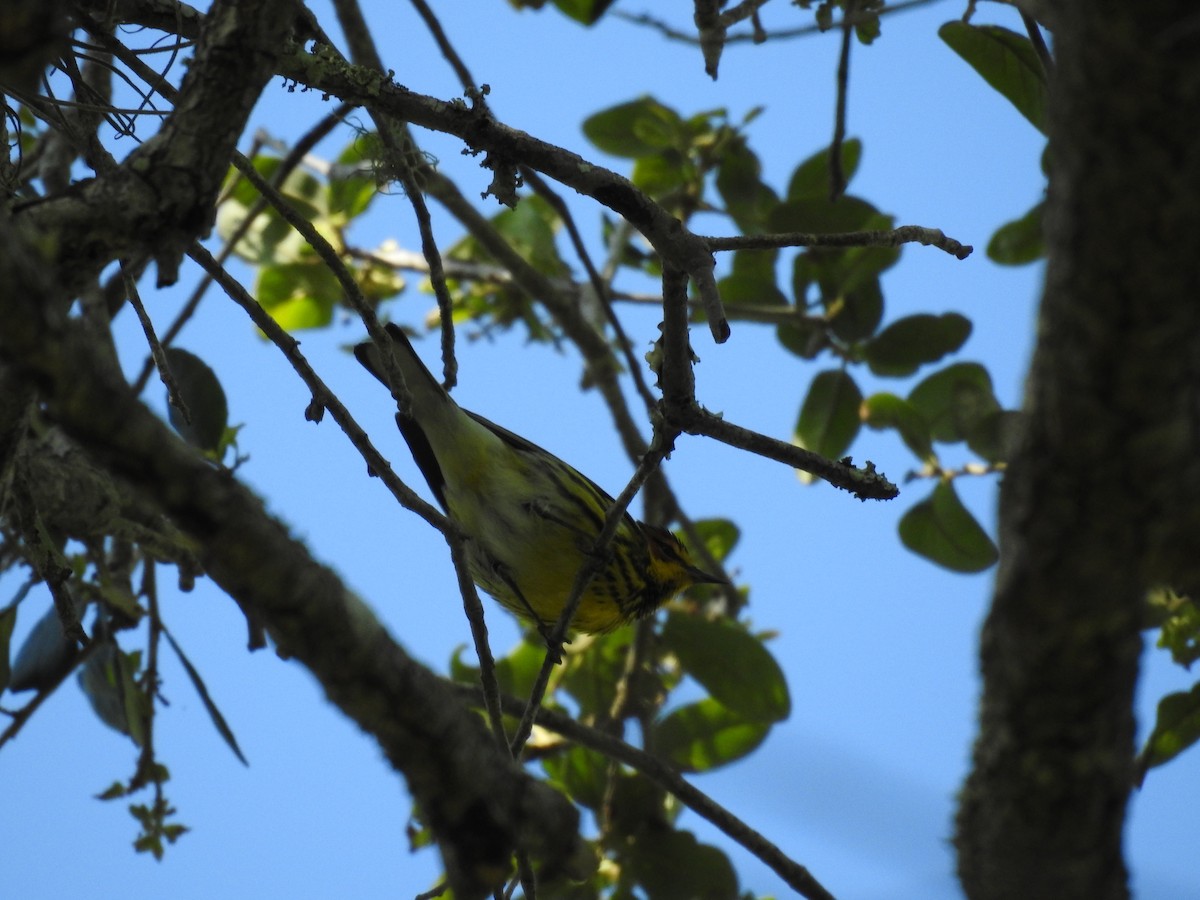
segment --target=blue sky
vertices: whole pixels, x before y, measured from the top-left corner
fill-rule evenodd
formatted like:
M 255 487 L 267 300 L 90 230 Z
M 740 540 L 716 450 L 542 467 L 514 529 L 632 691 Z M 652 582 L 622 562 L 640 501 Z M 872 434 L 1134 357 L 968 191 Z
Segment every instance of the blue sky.
M 867 433 L 853 449 L 907 489 L 896 502 L 863 504 L 826 486 L 803 487 L 787 468 L 698 438 L 682 437 L 666 471 L 692 517 L 730 516 L 743 528 L 731 565 L 750 591 L 755 626 L 780 632 L 771 648 L 788 673 L 794 712 L 748 761 L 693 780 L 807 867 L 840 898 L 957 898 L 948 841 L 955 792 L 967 765 L 978 686 L 973 658 L 992 575 L 954 576 L 908 554 L 896 538 L 896 522 L 926 487 L 902 482 L 914 460 L 895 439 Z M 408 797 L 372 742 L 328 704 L 307 672 L 269 652 L 245 653 L 245 627 L 233 603 L 203 579 L 192 594 L 166 593 L 163 616 L 208 683 L 252 765 L 245 770 L 224 747 L 178 665 L 168 662 L 156 743 L 173 776 L 168 792 L 191 831 L 157 863 L 130 850 L 135 825 L 122 806 L 91 797 L 133 770 L 135 749 L 95 719 L 71 680 L 0 755 L 0 776 L 8 787 L 0 819 L 6 893 L 30 897 L 406 897 L 430 887 L 441 865 L 432 851 L 409 855 L 404 835 Z M 851 189 L 904 223 L 938 227 L 978 249 L 963 263 L 933 249 L 910 246 L 883 282 L 890 320 L 912 312 L 963 312 L 976 329 L 957 359 L 984 361 L 1005 405 L 1017 405 L 1034 330 L 1040 268 L 1003 269 L 981 251 L 994 227 L 1025 212 L 1041 196 L 1040 136 L 936 38 L 936 27 L 963 12 L 959 4 L 938 3 L 888 19 L 875 46 L 853 48 L 848 133 L 864 139 L 864 159 Z M 756 104 L 767 108 L 748 131 L 769 182 L 782 189 L 796 162 L 828 144 L 832 130 L 836 41 L 832 36 L 728 48 L 717 83 L 705 76 L 698 51 L 614 18 L 588 31 L 550 11 L 517 13 L 501 1 L 442 4 L 442 23 L 505 122 L 625 172 L 624 163 L 593 152 L 579 128 L 587 114 L 648 92 L 685 114 L 724 106 L 735 120 Z M 249 461 L 238 471 L 309 546 L 369 602 L 408 651 L 442 671 L 455 647 L 470 641 L 443 541 L 415 517 L 396 507 L 332 423 L 305 422 L 306 393 L 275 349 L 259 340 L 241 312 L 214 292 L 178 343 L 207 359 L 225 386 Z M 510 334 L 460 344 L 459 402 L 555 451 L 615 494 L 631 474 L 597 396 L 579 391 L 579 359 Z M 737 423 L 787 440 L 807 383 L 822 367 L 782 352 L 768 328 L 735 322 L 732 340 L 718 348 L 703 328 L 694 331 L 699 400 Z M 1189 852 L 1200 753 L 1153 772 L 1133 802 L 1127 845 L 1139 897 L 1175 899 L 1200 884 L 1200 858 Z M 343 350 L 363 329 L 341 322 L 326 332 L 301 335 L 305 352 L 411 484 L 424 487 L 393 425 L 389 398 Z M 409 89 L 448 98 L 460 87 L 406 3 L 365 4 L 386 63 Z M 249 124 L 291 141 L 330 107 L 274 82 Z M 381 196 L 350 237 L 365 248 L 391 237 L 408 249 L 419 247 L 406 200 Z M 746 891 L 789 895 L 773 873 L 690 814 L 682 823 L 733 856 Z M 453 139 L 418 135 L 470 197 L 485 189 L 488 177 Z M 1143 734 L 1158 696 L 1191 683 L 1151 649 L 1138 707 Z M 985 523 L 994 518 L 995 481 L 981 478 L 959 489 Z M 117 322 L 119 349 L 132 372 L 146 352 L 128 311 Z M 186 294 L 186 286 L 145 297 L 152 318 L 164 329 Z M 394 319 L 418 325 L 432 302 L 412 289 L 390 309 Z M 502 654 L 517 638 L 512 620 L 488 601 L 494 650 Z M 657 335 L 653 313 L 621 309 L 636 346 Z M 48 602 L 35 595 L 22 609 L 17 641 Z M 574 197 L 571 204 L 586 233 L 598 220 L 597 207 Z M 434 215 L 443 247 L 461 234 L 444 216 Z M 343 129 L 318 150 L 332 157 L 351 137 Z M 785 9 L 768 6 L 767 27 L 793 24 Z M 989 6 L 983 11 L 1015 29 L 1015 12 Z M 417 347 L 429 359 L 437 352 L 432 340 Z M 161 389 L 152 387 L 148 399 L 162 409 Z M 966 459 L 949 447 L 947 464 Z

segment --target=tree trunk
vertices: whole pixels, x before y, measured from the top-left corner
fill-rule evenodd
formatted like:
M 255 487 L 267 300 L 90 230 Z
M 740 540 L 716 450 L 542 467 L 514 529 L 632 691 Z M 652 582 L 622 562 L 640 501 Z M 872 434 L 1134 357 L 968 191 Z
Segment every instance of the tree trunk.
M 1049 111 L 1051 172 L 1046 223 L 1047 277 L 1026 401 L 1027 431 L 1001 488 L 1001 562 L 981 649 L 984 690 L 973 767 L 961 798 L 956 837 L 961 882 L 970 898 L 1109 900 L 1129 896 L 1121 838 L 1133 768 L 1133 701 L 1139 655 L 1141 607 L 1147 587 L 1165 583 L 1188 591 L 1195 587 L 1200 479 L 1198 369 L 1200 365 L 1200 16 L 1194 3 L 1063 0 L 1038 10 L 1052 20 L 1056 57 Z

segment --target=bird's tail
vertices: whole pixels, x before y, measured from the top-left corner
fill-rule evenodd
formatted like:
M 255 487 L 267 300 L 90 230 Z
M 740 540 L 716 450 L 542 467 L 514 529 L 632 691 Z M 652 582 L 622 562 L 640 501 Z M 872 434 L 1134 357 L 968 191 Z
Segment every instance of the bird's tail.
M 387 323 L 385 329 L 390 338 L 394 355 L 406 387 L 418 409 L 414 414 L 419 416 L 421 407 L 428 402 L 444 403 L 448 395 L 417 354 L 402 329 L 394 323 Z M 391 387 L 380 349 L 370 340 L 354 346 L 354 356 L 373 376 L 386 386 Z
M 418 466 L 442 507 L 446 509 L 445 479 L 434 448 L 450 441 L 468 418 L 434 377 L 418 356 L 401 328 L 393 323 L 384 326 L 391 340 L 393 354 L 409 396 L 410 409 L 396 414 L 396 420 Z M 373 342 L 367 341 L 354 346 L 354 355 L 363 367 L 386 386 L 391 387 L 381 351 Z

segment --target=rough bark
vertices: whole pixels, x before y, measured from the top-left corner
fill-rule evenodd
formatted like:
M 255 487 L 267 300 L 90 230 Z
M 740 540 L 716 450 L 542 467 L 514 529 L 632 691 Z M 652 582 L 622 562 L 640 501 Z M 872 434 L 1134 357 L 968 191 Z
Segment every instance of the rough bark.
M 1055 27 L 1056 70 L 1050 101 L 1051 174 L 1046 227 L 1048 266 L 1036 348 L 1027 389 L 1027 432 L 1001 487 L 1001 564 L 980 650 L 984 683 L 980 729 L 956 824 L 960 879 L 970 898 L 1123 898 L 1129 894 L 1121 837 L 1132 776 L 1134 725 L 1132 706 L 1140 648 L 1140 612 L 1146 588 L 1166 582 L 1187 591 L 1197 583 L 1194 547 L 1200 478 L 1197 413 L 1200 408 L 1200 147 L 1196 124 L 1200 109 L 1200 23 L 1192 2 L 1121 3 L 1071 1 L 1045 4 Z

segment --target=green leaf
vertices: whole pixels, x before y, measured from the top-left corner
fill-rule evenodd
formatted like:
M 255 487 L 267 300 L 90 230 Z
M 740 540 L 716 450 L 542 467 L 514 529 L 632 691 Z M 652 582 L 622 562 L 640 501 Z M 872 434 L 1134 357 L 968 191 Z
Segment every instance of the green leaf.
M 257 298 L 263 307 L 283 329 L 292 331 L 324 327 L 332 321 L 334 307 L 342 295 L 342 288 L 331 271 L 322 263 L 296 263 L 292 264 L 265 266 L 259 270 L 255 292 Z
M 855 25 L 855 32 L 857 40 L 864 45 L 870 45 L 881 35 L 881 23 L 879 14 L 872 14 L 860 19 Z
M 683 772 L 698 772 L 710 770 L 745 757 L 761 744 L 771 727 L 769 723 L 760 721 L 748 721 L 711 697 L 676 709 L 655 725 L 653 745 L 657 754 L 669 760 Z
M 950 443 L 964 440 L 970 431 L 987 416 L 999 410 L 1000 406 L 994 395 L 990 376 L 984 367 L 976 363 L 957 363 L 930 375 L 915 387 L 909 394 L 909 401 L 922 415 L 929 424 L 934 441 Z
M 141 654 L 134 652 L 126 655 L 110 637 L 101 641 L 99 646 L 90 653 L 77 677 L 79 685 L 99 719 L 111 728 L 129 736 L 140 747 L 144 742 L 146 725 L 151 712 L 145 694 L 138 688 L 134 677 L 139 667 Z
M 1001 27 L 992 25 L 975 26 L 959 21 L 953 21 L 942 25 L 938 32 L 943 41 L 982 76 L 984 80 L 1013 104 L 1036 128 L 1045 133 L 1045 111 L 1047 91 L 1046 75 L 1032 42 L 1025 36 Z
M 375 179 L 358 174 L 354 175 L 331 178 L 327 188 L 328 194 L 325 204 L 329 209 L 331 220 L 343 226 L 364 213 L 379 192 Z
M 991 539 L 960 501 L 951 482 L 938 482 L 930 497 L 914 505 L 902 518 L 899 524 L 899 534 L 904 545 L 913 552 L 953 571 L 967 573 L 981 572 L 994 564 L 999 554 Z
M 11 675 L 10 658 L 10 650 L 11 638 L 15 625 L 17 613 L 17 606 L 14 602 L 0 611 L 0 694 L 8 687 Z
M 632 640 L 632 629 L 620 629 L 615 632 L 586 639 L 581 637 L 574 640 L 562 668 L 561 687 L 578 702 L 580 716 L 607 715 L 614 701 L 616 688 L 624 674 L 629 645 Z M 577 645 L 579 651 L 571 652 Z
M 121 781 L 117 781 L 112 783 L 109 787 L 96 796 L 96 799 L 105 800 L 110 800 L 122 798 L 129 794 L 129 790 L 125 784 Z
M 614 156 L 635 158 L 656 153 L 668 146 L 687 147 L 686 126 L 678 113 L 649 96 L 644 96 L 636 100 L 626 102 L 594 114 L 583 122 L 584 135 L 599 149 Z
M 890 393 L 878 393 L 866 399 L 862 405 L 862 417 L 867 426 L 876 430 L 895 429 L 908 448 L 924 463 L 934 459 L 929 425 L 919 411 L 910 402 Z
M 543 274 L 553 277 L 568 275 L 569 268 L 558 253 L 555 234 L 561 223 L 557 212 L 543 198 L 536 196 L 523 197 L 516 208 L 501 211 L 491 221 L 496 230 L 505 237 L 521 256 Z
M 611 842 L 614 837 L 652 840 L 657 834 L 670 828 L 673 814 L 677 808 L 667 803 L 665 791 L 647 778 L 635 773 L 616 772 L 608 787 L 610 801 L 604 805 L 609 814 L 606 826 L 606 839 Z
M 827 326 L 820 320 L 813 318 L 807 318 L 780 325 L 776 330 L 776 337 L 780 344 L 789 351 L 804 359 L 814 359 L 829 343 Z
M 736 546 L 741 536 L 741 532 L 737 525 L 731 520 L 722 518 L 699 520 L 693 523 L 709 554 L 719 562 L 724 561 Z
M 1187 693 L 1177 692 L 1166 695 L 1159 701 L 1154 728 L 1135 764 L 1136 778 L 1140 786 L 1148 769 L 1164 764 L 1200 739 L 1200 684 L 1196 684 Z
M 838 458 L 844 454 L 861 427 L 860 410 L 862 395 L 853 378 L 843 370 L 825 370 L 814 378 L 804 402 L 795 428 L 794 439 L 799 446 L 830 458 Z
M 239 257 L 258 265 L 287 263 L 315 259 L 315 252 L 308 244 L 276 210 L 268 207 L 257 215 L 234 249 Z M 338 229 L 328 217 L 326 206 L 329 196 L 322 182 L 303 169 L 296 169 L 289 174 L 278 188 L 299 214 L 310 222 L 337 248 L 341 243 Z M 229 178 L 233 186 L 218 209 L 216 222 L 218 234 L 226 241 L 231 238 L 261 197 L 255 188 L 232 169 Z M 282 161 L 276 157 L 258 156 L 251 163 L 261 176 L 270 182 L 276 175 Z
M 881 298 L 877 277 L 896 263 L 900 256 L 900 247 L 851 247 L 846 249 L 812 248 L 796 255 L 793 266 L 792 289 L 797 304 L 804 304 L 809 298 L 810 287 L 815 283 L 820 289 L 820 300 L 827 310 L 845 302 L 846 295 L 865 289 L 873 292 Z M 893 218 L 877 212 L 861 224 L 863 228 L 869 230 L 885 230 L 894 226 Z M 868 330 L 861 332 L 860 338 L 872 334 L 882 316 L 882 300 Z
M 790 178 L 786 195 L 786 200 L 827 200 L 831 192 L 830 149 L 825 148 L 800 163 Z M 862 143 L 857 137 L 843 141 L 841 149 L 841 166 L 846 185 L 850 182 L 857 170 L 862 155 Z
M 47 688 L 70 670 L 77 654 L 76 643 L 65 636 L 56 608 L 52 607 L 38 620 L 22 643 L 12 664 L 9 687 L 14 692 Z
M 874 279 L 845 291 L 827 303 L 827 312 L 830 328 L 834 335 L 845 342 L 852 343 L 865 339 L 874 333 L 882 319 L 884 302 L 878 279 Z
M 971 426 L 966 435 L 967 445 L 975 453 L 990 463 L 1006 462 L 1011 459 L 1026 418 L 1021 412 L 1009 410 L 996 410 L 983 416 Z
M 761 165 L 758 158 L 749 148 L 743 139 L 739 138 L 732 142 L 719 164 L 715 184 L 727 212 L 741 231 L 747 235 L 760 233 L 764 230 L 769 212 L 778 202 L 775 192 L 761 180 Z
M 185 420 L 180 410 L 168 402 L 168 417 L 171 424 L 188 443 L 205 452 L 217 452 L 228 424 L 228 409 L 225 392 L 213 370 L 201 359 L 188 351 L 170 346 L 163 351 L 180 396 L 187 408 L 191 420 Z
M 1024 265 L 1035 261 L 1045 256 L 1045 250 L 1042 225 L 1044 202 L 1039 202 L 1022 217 L 1002 225 L 992 236 L 987 247 L 987 257 L 1000 264 L 1007 265 Z
M 817 234 L 837 233 L 863 230 L 879 211 L 867 201 L 851 196 L 843 196 L 834 201 L 824 197 L 808 197 L 786 201 L 777 205 L 768 215 L 768 227 L 775 232 L 799 232 Z
M 163 633 L 178 657 L 219 734 L 242 764 L 248 766 L 248 762 L 241 751 L 236 738 L 220 710 L 212 699 L 201 675 L 181 649 L 171 633 L 164 628 Z
M 921 314 L 904 317 L 891 324 L 864 347 L 865 357 L 872 372 L 880 376 L 900 377 L 912 374 L 924 363 L 934 362 L 959 349 L 971 333 L 972 323 L 965 317 L 955 312 L 939 315 Z
M 662 646 L 676 655 L 683 670 L 703 686 L 711 696 L 733 713 L 750 722 L 772 723 L 786 718 L 790 713 L 790 697 L 782 669 L 760 639 L 748 633 L 744 626 L 725 619 L 711 620 L 696 616 L 673 612 L 668 615 L 662 636 Z
M 560 753 L 543 757 L 542 765 L 552 783 L 566 791 L 573 801 L 590 809 L 597 810 L 603 804 L 608 781 L 609 764 L 607 758 L 596 752 L 580 746 L 573 746 Z
M 677 190 L 687 182 L 688 170 L 692 167 L 678 151 L 667 151 L 638 157 L 634 165 L 631 179 L 634 184 L 649 195 L 658 198 Z
M 385 152 L 376 132 L 357 135 L 340 153 L 329 177 L 325 205 L 332 221 L 344 226 L 364 212 L 379 192 L 374 166 Z
M 535 632 L 527 632 L 506 656 L 495 660 L 494 671 L 500 692 L 515 697 L 529 697 L 545 656 L 545 643 L 535 637 Z M 480 685 L 480 668 L 463 660 L 467 645 L 460 645 L 453 651 L 450 662 L 450 677 L 456 682 L 476 686 Z M 557 685 L 557 680 L 563 670 L 558 668 L 550 683 L 549 692 L 552 694 Z
M 718 286 L 722 300 L 729 305 L 747 304 L 771 306 L 785 306 L 788 302 L 786 297 L 779 289 L 776 282 L 776 263 L 778 250 L 736 250 L 733 255 L 731 274 L 718 280 Z
M 630 866 L 634 877 L 644 888 L 647 900 L 738 900 L 738 883 L 736 873 L 728 858 L 717 848 L 701 843 L 688 831 L 663 830 L 633 842 L 630 848 Z
M 527 697 L 531 692 L 544 660 L 546 649 L 544 642 L 532 640 L 527 633 L 520 642 L 505 656 L 496 662 L 496 674 L 499 687 L 502 692 L 518 697 Z
M 898 247 L 851 247 L 841 252 L 836 261 L 837 282 L 843 290 L 852 290 L 869 283 L 878 281 L 878 276 L 898 262 L 902 250 Z M 894 217 L 878 214 L 864 224 L 864 228 L 871 230 L 888 230 L 894 226 Z
M 1169 651 L 1175 663 L 1187 668 L 1200 657 L 1200 607 L 1189 597 L 1165 588 L 1159 588 L 1149 592 L 1147 598 L 1155 617 L 1154 621 L 1162 629 L 1156 645 Z
M 554 0 L 554 4 L 563 14 L 576 21 L 589 26 L 595 24 L 601 17 L 614 0 Z
M 451 680 L 457 683 L 474 685 L 479 684 L 480 676 L 480 668 L 465 661 L 464 658 L 468 645 L 460 644 L 453 649 L 449 665 L 449 675 Z
M 402 275 L 393 267 L 371 261 L 367 261 L 350 269 L 365 299 L 372 303 L 377 303 L 395 296 L 404 290 L 406 283 Z M 341 295 L 335 294 L 333 299 L 340 303 Z

